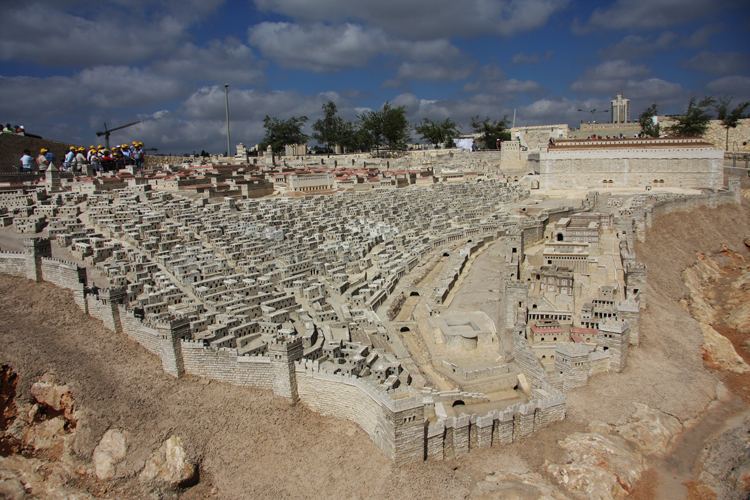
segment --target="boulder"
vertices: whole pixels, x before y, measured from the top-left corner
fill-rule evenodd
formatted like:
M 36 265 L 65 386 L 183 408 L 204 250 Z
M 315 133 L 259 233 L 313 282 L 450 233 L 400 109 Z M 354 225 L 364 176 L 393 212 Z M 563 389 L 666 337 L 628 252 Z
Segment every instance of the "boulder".
M 108 480 L 115 477 L 116 465 L 125 459 L 127 449 L 125 433 L 117 429 L 110 429 L 104 435 L 94 451 L 93 456 L 93 460 L 96 476 L 101 480 Z
M 35 400 L 42 406 L 57 412 L 61 412 L 69 422 L 75 422 L 75 402 L 70 387 L 66 385 L 61 385 L 57 383 L 53 374 L 46 373 L 40 380 L 32 385 L 31 389 L 31 393 Z
M 558 443 L 567 453 L 563 464 L 546 464 L 547 471 L 562 485 L 573 493 L 584 497 L 601 499 L 624 498 L 630 493 L 645 469 L 645 464 L 642 456 L 632 450 L 626 441 L 618 436 L 604 435 L 597 433 L 573 433 Z
M 640 403 L 634 403 L 635 411 L 627 418 L 626 422 L 615 426 L 614 430 L 621 436 L 635 445 L 644 455 L 665 455 L 669 449 L 674 439 L 683 429 L 681 422 L 676 418 L 661 411 Z
M 471 493 L 470 498 L 516 500 L 537 499 L 542 498 L 552 500 L 565 500 L 569 498 L 560 491 L 560 489 L 547 482 L 540 474 L 527 471 L 518 473 L 512 472 L 494 472 L 486 476 L 484 480 L 478 482 Z
M 37 451 L 44 451 L 55 450 L 59 453 L 62 453 L 66 433 L 65 428 L 65 420 L 59 416 L 54 418 L 40 422 L 26 428 L 24 436 L 24 444 L 32 448 Z
M 162 445 L 151 457 L 147 462 L 139 477 L 142 481 L 147 482 L 155 481 L 173 488 L 191 485 L 197 478 L 197 469 L 195 465 L 189 461 L 180 436 L 171 436 Z

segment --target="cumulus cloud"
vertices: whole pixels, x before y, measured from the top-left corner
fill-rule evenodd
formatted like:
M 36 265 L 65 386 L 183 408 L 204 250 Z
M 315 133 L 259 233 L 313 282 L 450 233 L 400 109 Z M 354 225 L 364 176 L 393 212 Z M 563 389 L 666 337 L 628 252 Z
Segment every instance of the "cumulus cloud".
M 449 63 L 427 62 L 405 62 L 400 64 L 395 79 L 386 82 L 386 86 L 397 86 L 408 80 L 423 80 L 446 81 L 462 80 L 468 77 L 472 73 L 473 65 L 462 62 L 458 62 L 454 64 Z
M 575 23 L 573 27 L 575 32 L 584 33 L 593 29 L 647 29 L 662 28 L 679 24 L 693 20 L 714 12 L 719 8 L 740 4 L 734 0 L 650 0 L 646 2 L 635 2 L 628 0 L 617 0 L 611 5 L 594 9 L 586 23 Z
M 585 71 L 584 75 L 571 85 L 571 89 L 576 91 L 589 92 L 606 93 L 620 89 L 634 78 L 644 76 L 648 74 L 648 69 L 643 65 L 637 65 L 621 59 L 617 60 L 606 61 L 596 66 Z
M 411 41 L 390 37 L 381 29 L 350 23 L 335 25 L 316 23 L 304 25 L 286 22 L 263 22 L 250 28 L 248 32 L 250 42 L 265 56 L 286 67 L 299 68 L 320 72 L 364 66 L 373 58 L 379 55 L 388 55 L 405 59 L 409 62 L 440 61 L 450 62 L 459 59 L 462 52 L 448 40 L 443 38 L 429 40 Z M 404 71 L 409 72 L 408 66 Z
M 262 10 L 275 12 L 303 22 L 327 22 L 353 20 L 381 27 L 387 32 L 406 38 L 425 39 L 458 36 L 472 36 L 490 34 L 510 35 L 538 28 L 546 24 L 550 17 L 561 10 L 568 4 L 568 0 L 498 0 L 494 1 L 470 0 L 459 2 L 452 0 L 417 0 L 406 2 L 399 0 L 365 0 L 354 2 L 347 0 L 320 0 L 313 2 L 306 0 L 255 0 L 256 5 Z
M 162 102 L 177 97 L 183 88 L 181 83 L 175 79 L 156 75 L 138 68 L 133 68 L 125 66 L 98 66 L 85 69 L 71 79 L 86 90 L 86 99 L 89 103 L 102 108 L 133 106 Z
M 601 52 L 605 57 L 623 59 L 631 59 L 640 57 L 660 51 L 667 50 L 676 46 L 679 38 L 677 34 L 670 31 L 666 31 L 654 36 L 633 34 L 625 36 L 619 41 L 613 45 L 602 50 Z
M 83 66 L 101 64 L 124 64 L 142 60 L 174 49 L 184 38 L 188 23 L 168 10 L 163 10 L 149 17 L 129 16 L 102 6 L 90 5 L 83 9 L 71 9 L 67 3 L 28 2 L 19 4 L 13 9 L 4 8 L 0 29 L 0 60 L 32 62 L 56 66 Z M 83 10 L 88 16 L 79 15 Z M 75 13 L 65 10 L 66 6 Z
M 707 89 L 716 94 L 736 97 L 737 99 L 746 100 L 750 99 L 750 77 L 738 75 L 730 75 L 712 81 L 707 84 Z
M 622 92 L 631 99 L 631 109 L 636 110 L 655 102 L 659 104 L 662 112 L 685 99 L 685 91 L 680 84 L 650 76 L 647 67 L 620 60 L 606 62 L 589 69 L 578 79 L 572 83 L 571 90 L 587 94 L 612 96 L 616 93 Z M 598 109 L 609 109 L 608 103 L 605 107 Z
M 469 83 L 464 86 L 464 90 L 470 92 L 475 92 L 480 91 L 486 93 L 493 93 L 506 96 L 510 94 L 523 93 L 532 93 L 540 91 L 542 87 L 536 82 L 532 80 L 520 80 L 512 78 L 507 78 L 505 74 L 499 66 L 492 64 L 481 67 L 479 73 L 477 80 Z
M 687 68 L 716 75 L 738 73 L 750 67 L 750 54 L 735 52 L 724 52 L 702 51 L 683 63 Z
M 553 51 L 549 50 L 543 53 L 532 53 L 520 52 L 513 55 L 511 61 L 514 64 L 537 64 L 544 60 L 548 60 L 552 57 Z
M 210 41 L 206 46 L 201 47 L 189 42 L 182 45 L 175 51 L 164 58 L 157 61 L 151 66 L 156 73 L 174 78 L 182 78 L 197 81 L 227 82 L 233 84 L 241 84 L 256 83 L 263 80 L 265 64 L 256 58 L 250 47 L 235 39 Z
M 284 66 L 308 69 L 315 71 L 323 71 L 362 66 L 371 58 L 383 50 L 387 44 L 384 34 L 378 30 L 368 29 L 359 25 L 348 23 L 338 26 L 333 26 L 319 23 L 305 26 L 284 22 L 263 22 L 248 29 L 251 43 L 259 49 L 263 55 L 270 58 Z

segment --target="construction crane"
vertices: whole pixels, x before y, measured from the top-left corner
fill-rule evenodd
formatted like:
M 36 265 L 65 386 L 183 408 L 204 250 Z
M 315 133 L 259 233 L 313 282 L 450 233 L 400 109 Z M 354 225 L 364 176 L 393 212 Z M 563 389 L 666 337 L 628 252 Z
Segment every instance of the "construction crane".
M 96 132 L 96 136 L 99 137 L 104 136 L 105 140 L 106 148 L 109 149 L 110 145 L 109 139 L 112 132 L 124 129 L 140 123 L 142 121 L 136 121 L 134 122 L 128 123 L 120 126 L 109 129 L 107 126 L 106 122 L 104 122 L 104 131 Z

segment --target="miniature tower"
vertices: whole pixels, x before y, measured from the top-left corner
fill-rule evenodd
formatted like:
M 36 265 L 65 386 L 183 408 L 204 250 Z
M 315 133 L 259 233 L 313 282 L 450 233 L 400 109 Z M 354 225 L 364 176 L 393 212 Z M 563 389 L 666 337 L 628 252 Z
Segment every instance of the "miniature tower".
M 504 282 L 505 327 L 507 329 L 512 329 L 518 323 L 526 323 L 526 308 L 528 297 L 528 288 L 525 283 L 509 279 Z
M 190 332 L 190 324 L 188 318 L 177 318 L 165 323 L 161 323 L 157 328 L 160 334 L 160 352 L 162 361 L 162 365 L 165 372 L 177 378 L 181 377 L 185 373 L 180 340 L 188 336 Z
M 29 256 L 26 263 L 26 272 L 27 278 L 31 279 L 37 282 L 41 282 L 43 279 L 41 266 L 42 258 L 47 257 L 51 257 L 51 244 L 49 238 L 40 238 L 31 238 L 24 240 L 24 246 Z
M 640 315 L 639 304 L 637 300 L 630 298 L 619 303 L 617 307 L 617 315 L 621 322 L 624 322 L 628 324 L 630 332 L 630 345 L 639 345 L 639 323 Z
M 576 344 L 562 344 L 557 346 L 555 354 L 555 369 L 560 376 L 560 389 L 567 392 L 570 389 L 586 385 L 589 376 L 590 364 L 588 350 L 586 347 Z
M 60 173 L 56 166 L 51 162 L 45 173 L 45 179 L 46 187 L 48 192 L 56 192 L 61 190 L 62 186 L 60 177 Z
M 646 299 L 644 291 L 646 283 L 646 268 L 645 264 L 635 261 L 627 261 L 625 268 L 625 284 L 626 298 L 629 299 L 637 300 L 640 306 L 644 308 Z
M 734 176 L 728 178 L 728 190 L 733 194 L 736 203 L 741 203 L 742 198 L 741 181 L 739 177 Z
M 610 320 L 600 324 L 599 328 L 600 332 L 597 338 L 597 343 L 603 347 L 605 351 L 610 352 L 610 367 L 619 373 L 626 367 L 627 355 L 630 341 L 629 338 L 629 326 L 625 323 Z
M 120 317 L 118 304 L 122 304 L 126 294 L 125 289 L 118 287 L 112 287 L 108 289 L 100 290 L 98 298 L 102 304 L 101 319 L 106 327 L 116 333 L 122 333 L 122 326 Z
M 271 361 L 274 379 L 272 385 L 274 394 L 290 399 L 292 404 L 297 403 L 298 396 L 294 362 L 302 358 L 303 352 L 303 342 L 301 338 L 288 337 L 281 335 L 277 335 L 268 343 L 268 350 Z

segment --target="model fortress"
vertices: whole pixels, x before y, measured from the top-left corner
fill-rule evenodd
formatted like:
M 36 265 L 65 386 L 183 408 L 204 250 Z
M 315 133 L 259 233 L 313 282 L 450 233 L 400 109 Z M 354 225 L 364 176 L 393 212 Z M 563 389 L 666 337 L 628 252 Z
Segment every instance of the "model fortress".
M 634 241 L 643 235 L 654 213 L 676 207 L 735 202 L 738 186 L 719 191 L 712 150 L 664 143 L 670 156 L 681 160 L 661 166 L 662 153 L 648 153 L 658 174 L 626 175 L 604 158 L 616 148 L 558 145 L 542 152 L 541 163 L 556 161 L 562 153 L 587 157 L 582 168 L 605 168 L 614 185 L 632 189 L 622 194 L 587 173 L 554 175 L 555 167 L 542 167 L 542 188 L 597 185 L 598 192 L 579 191 L 562 200 L 528 190 L 537 176 L 503 175 L 496 161 L 484 155 L 469 171 L 460 168 L 461 154 L 398 173 L 365 167 L 367 181 L 358 182 L 356 169 L 316 168 L 316 178 L 305 178 L 306 159 L 289 160 L 287 165 L 168 167 L 140 177 L 125 173 L 93 180 L 53 177 L 35 187 L 1 193 L 2 224 L 32 235 L 23 251 L 0 253 L 0 272 L 47 281 L 72 291 L 80 308 L 118 335 L 126 335 L 160 358 L 165 372 L 175 377 L 190 375 L 265 389 L 324 414 L 355 421 L 394 463 L 453 457 L 477 448 L 509 444 L 565 417 L 565 392 L 595 382 L 597 373 L 625 370 L 629 351 L 639 344 L 639 311 L 644 307 L 645 271 L 634 252 Z M 283 183 L 288 195 L 254 199 L 246 188 L 226 197 L 183 188 L 232 183 L 237 185 Z M 671 187 L 692 167 L 697 173 L 689 183 L 707 190 L 676 193 L 651 182 L 655 176 Z

